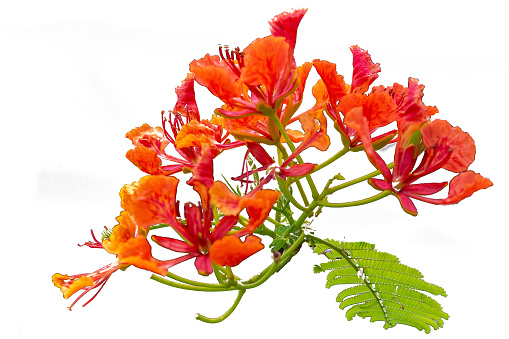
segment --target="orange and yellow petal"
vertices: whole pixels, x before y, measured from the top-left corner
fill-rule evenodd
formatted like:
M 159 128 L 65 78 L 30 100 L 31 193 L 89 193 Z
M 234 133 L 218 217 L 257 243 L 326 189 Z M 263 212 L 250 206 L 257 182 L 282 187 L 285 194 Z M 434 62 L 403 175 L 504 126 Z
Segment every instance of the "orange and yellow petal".
M 161 169 L 162 162 L 158 155 L 155 151 L 144 146 L 138 146 L 133 149 L 129 150 L 126 154 L 127 159 L 129 160 L 142 171 L 148 174 L 155 175 L 167 175 L 170 173 Z
M 241 74 L 240 80 L 245 83 L 254 86 L 265 86 L 268 93 L 272 95 L 281 75 L 282 70 L 286 69 L 288 61 L 289 45 L 283 37 L 268 36 L 264 38 L 258 39 L 249 45 L 244 51 L 244 67 Z
M 176 217 L 177 213 L 176 208 L 176 191 L 179 180 L 177 178 L 157 175 L 142 177 L 139 181 L 136 189 L 132 195 L 129 212 L 132 214 L 136 222 L 140 228 L 147 229 L 153 225 L 161 223 L 169 224 L 173 227 L 178 224 Z
M 148 124 L 144 124 L 141 126 L 133 129 L 127 133 L 126 132 L 126 137 L 131 140 L 134 146 L 138 146 L 141 145 L 140 140 L 146 136 L 152 136 L 158 139 L 163 139 L 163 131 L 161 127 L 152 127 Z
M 175 141 L 176 148 L 195 147 L 202 147 L 206 144 L 211 147 L 215 147 L 215 131 L 211 128 L 197 121 L 193 120 L 183 126 L 177 135 Z
M 195 76 L 195 80 L 201 85 L 207 87 L 211 93 L 227 103 L 232 103 L 233 98 L 240 97 L 241 92 L 239 84 L 235 77 L 227 68 L 227 66 L 221 64 L 218 56 L 210 56 L 208 53 L 204 58 L 191 62 L 190 67 L 191 72 L 193 72 Z
M 336 71 L 336 65 L 324 60 L 314 59 L 313 64 L 318 73 L 323 81 L 323 82 L 326 87 L 328 96 L 331 104 L 335 106 L 338 100 L 340 100 L 344 95 L 348 94 L 350 90 L 349 86 L 345 82 L 343 76 L 338 74 Z
M 63 294 L 63 298 L 67 299 L 75 293 L 80 290 L 86 287 L 90 287 L 94 286 L 94 281 L 89 277 L 85 275 L 71 277 L 67 275 L 64 275 L 57 273 L 52 276 L 52 281 L 55 287 L 59 288 Z
M 233 267 L 238 265 L 246 259 L 264 248 L 260 238 L 253 235 L 248 235 L 243 243 L 239 238 L 232 236 L 226 236 L 214 242 L 209 249 L 209 257 L 212 262 L 222 266 L 229 266 Z

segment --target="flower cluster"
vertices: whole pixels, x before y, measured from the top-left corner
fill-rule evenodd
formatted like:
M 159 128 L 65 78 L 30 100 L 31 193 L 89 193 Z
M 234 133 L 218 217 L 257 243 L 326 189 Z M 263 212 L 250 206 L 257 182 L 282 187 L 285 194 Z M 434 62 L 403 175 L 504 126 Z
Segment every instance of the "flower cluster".
M 358 46 L 352 46 L 353 72 L 350 84 L 337 72 L 335 64 L 325 60 L 316 59 L 298 66 L 294 55 L 298 27 L 307 10 L 301 9 L 279 14 L 269 22 L 271 35 L 254 40 L 246 49 L 220 47 L 217 55 L 208 54 L 191 62 L 188 75 L 176 89 L 177 101 L 172 111 L 161 113 L 162 123 L 159 128 L 144 124 L 125 134 L 134 146 L 125 156 L 147 176 L 120 189 L 121 210 L 117 225 L 103 233 L 102 239 L 86 243 L 87 247 L 103 249 L 116 256 L 116 261 L 89 274 L 68 275 L 54 274 L 53 281 L 67 299 L 76 292 L 82 291 L 70 308 L 87 292 L 102 287 L 114 272 L 132 266 L 175 279 L 169 285 L 182 288 L 192 286 L 196 290 L 243 290 L 257 286 L 277 271 L 295 255 L 303 242 L 310 242 L 306 235 L 306 219 L 327 207 L 355 206 L 375 201 L 389 195 L 394 195 L 406 213 L 418 215 L 413 199 L 434 204 L 454 204 L 491 185 L 491 181 L 468 169 L 475 157 L 475 144 L 469 134 L 443 120 L 433 119 L 439 109 L 422 103 L 424 85 L 409 77 L 407 87 L 396 83 L 390 86 L 372 86 L 381 70 L 380 64 L 373 62 L 369 53 Z M 312 176 L 349 152 L 363 152 L 378 171 L 339 186 L 331 186 L 337 175 L 332 177 L 320 193 Z M 275 262 L 253 279 L 242 282 L 230 270 L 264 248 L 260 235 L 270 237 Z M 227 181 L 214 180 L 213 164 L 224 152 L 239 148 L 246 151 L 239 168 L 243 171 L 231 180 L 237 188 Z M 330 201 L 330 196 L 341 188 L 366 181 L 381 193 L 356 202 L 336 203 Z M 195 83 L 205 87 L 224 103 L 207 119 L 201 119 L 194 92 Z M 206 284 L 178 277 L 168 271 L 171 267 L 192 259 L 198 273 L 204 276 L 215 274 L 218 284 Z M 148 233 L 168 226 L 176 232 L 175 238 L 153 235 L 150 239 L 176 257 L 162 261 L 152 256 Z M 187 177 L 186 183 L 199 195 L 199 203 L 187 202 L 181 207 L 177 197 L 179 181 L 175 175 Z M 308 76 L 314 68 L 320 78 L 312 88 L 315 105 L 299 113 Z M 328 160 L 320 164 L 303 161 L 303 152 L 309 148 L 335 152 Z M 438 183 L 415 183 L 440 168 L 458 174 L 451 180 Z M 389 144 L 395 144 L 394 162 L 388 165 L 377 152 Z M 343 142 L 339 145 L 331 145 L 327 124 L 331 123 Z M 448 186 L 450 191 L 445 198 L 428 197 Z M 384 133 L 377 133 L 377 129 L 392 125 L 396 128 Z

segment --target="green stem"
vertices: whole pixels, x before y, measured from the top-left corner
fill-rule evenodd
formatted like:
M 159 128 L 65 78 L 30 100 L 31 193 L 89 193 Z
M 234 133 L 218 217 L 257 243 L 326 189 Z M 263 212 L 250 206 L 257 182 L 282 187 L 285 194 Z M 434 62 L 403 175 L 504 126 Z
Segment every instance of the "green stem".
M 281 133 L 285 139 L 288 146 L 292 152 L 295 152 L 296 148 L 287 133 L 281 122 L 274 112 L 273 114 L 269 115 L 269 116 L 276 125 Z M 313 181 L 309 175 L 305 175 L 306 179 L 310 187 L 312 192 L 312 195 L 315 199 L 318 195 L 318 192 Z M 304 163 L 300 155 L 297 155 L 296 158 L 299 164 L 300 164 Z
M 182 283 L 194 286 L 210 288 L 223 288 L 226 286 L 222 285 L 205 283 L 204 283 L 187 279 L 179 276 L 170 272 L 166 272 L 166 276 L 175 280 Z
M 336 208 L 349 207 L 362 205 L 370 203 L 383 198 L 391 194 L 393 192 L 390 190 L 386 190 L 374 196 L 360 200 L 356 201 L 341 203 L 332 203 L 325 201 L 319 201 L 316 203 L 320 206 L 332 207 Z
M 299 182 L 301 181 L 297 180 L 296 183 L 297 186 L 302 198 L 305 205 L 306 206 L 310 205 L 306 195 L 301 183 Z
M 287 199 L 296 207 L 302 211 L 306 210 L 306 207 L 303 207 L 300 203 L 296 201 L 292 194 L 291 194 L 286 186 L 284 181 L 281 178 L 277 177 L 276 178 L 278 182 L 279 186 L 279 187 L 284 194 Z
M 219 292 L 226 291 L 235 290 L 235 287 L 230 287 L 212 288 L 197 286 L 193 286 L 185 284 L 183 284 L 168 280 L 157 275 L 153 274 L 152 273 L 151 279 L 169 286 L 187 290 L 199 291 L 210 292 Z
M 326 195 L 328 195 L 345 188 L 369 179 L 378 175 L 381 174 L 381 171 L 377 170 L 366 175 L 353 180 L 347 182 L 340 185 L 331 187 L 326 190 L 327 191 Z M 392 163 L 386 166 L 390 169 L 392 169 L 395 163 Z
M 350 149 L 346 147 L 345 146 L 342 150 L 337 153 L 327 160 L 316 167 L 313 171 L 313 173 L 318 171 L 329 165 L 344 155 L 349 152 Z
M 216 278 L 221 285 L 225 285 L 226 286 L 228 282 L 227 282 L 226 278 L 222 273 L 219 268 L 220 266 L 214 263 L 212 263 L 215 276 L 216 276 Z
M 216 318 L 212 318 L 206 317 L 198 313 L 196 319 L 207 323 L 218 323 L 224 320 L 230 315 L 231 315 L 238 305 L 243 296 L 245 292 L 245 290 L 239 290 L 238 293 L 237 297 L 235 300 L 233 305 L 221 316 Z
M 267 216 L 266 221 L 268 221 L 277 226 L 283 226 L 283 224 L 279 222 L 278 222 L 269 216 Z

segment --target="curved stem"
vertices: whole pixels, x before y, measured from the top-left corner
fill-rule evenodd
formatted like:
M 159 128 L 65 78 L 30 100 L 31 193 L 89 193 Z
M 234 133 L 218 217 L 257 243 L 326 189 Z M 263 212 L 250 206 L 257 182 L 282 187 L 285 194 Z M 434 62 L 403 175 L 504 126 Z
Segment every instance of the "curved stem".
M 393 192 L 390 190 L 386 190 L 374 196 L 360 200 L 356 201 L 341 203 L 332 203 L 325 201 L 319 201 L 316 203 L 320 206 L 332 207 L 336 208 L 349 207 L 362 205 L 370 203 L 383 198 L 391 194 Z
M 344 155 L 349 152 L 350 149 L 346 147 L 344 147 L 344 148 L 327 160 L 319 165 L 314 169 L 312 173 L 316 172 L 320 170 L 329 165 Z
M 210 288 L 206 287 L 187 285 L 188 284 L 183 284 L 168 280 L 157 275 L 153 274 L 150 276 L 151 279 L 169 286 L 187 290 L 199 291 L 210 292 L 218 292 L 234 290 L 236 288 L 232 287 Z
M 284 194 L 287 199 L 296 207 L 302 211 L 306 210 L 306 207 L 302 206 L 299 202 L 297 202 L 291 193 L 290 193 L 283 180 L 278 177 L 277 178 L 277 182 L 278 180 L 279 187 Z
M 353 180 L 347 182 L 340 185 L 331 187 L 326 190 L 327 191 L 327 195 L 331 194 L 337 191 L 369 179 L 378 175 L 381 174 L 381 170 L 377 170 L 366 175 Z M 386 166 L 390 169 L 392 169 L 395 163 L 392 163 Z
M 207 323 L 218 323 L 224 320 L 230 315 L 231 315 L 238 305 L 243 296 L 245 292 L 245 290 L 239 290 L 238 293 L 237 297 L 235 300 L 233 305 L 221 316 L 216 318 L 212 318 L 206 317 L 198 313 L 196 319 Z
M 297 248 L 299 246 L 303 243 L 305 238 L 304 233 L 302 233 L 293 244 L 285 251 L 281 257 L 278 262 L 274 262 L 263 271 L 259 274 L 258 279 L 250 279 L 254 282 L 244 282 L 240 285 L 235 286 L 240 289 L 249 289 L 254 288 L 260 285 L 266 281 L 271 276 L 278 271 L 289 262 L 295 253 L 294 252 Z
M 284 127 L 281 123 L 281 122 L 275 114 L 270 114 L 269 117 L 275 124 L 278 128 L 280 132 L 283 136 L 288 146 L 292 152 L 295 152 L 296 148 L 295 146 L 288 135 Z M 311 177 L 310 178 L 309 174 L 305 176 L 308 183 L 310 187 L 312 192 L 312 195 L 315 199 L 318 195 L 318 192 Z M 300 155 L 297 155 L 296 158 L 299 164 L 300 164 L 304 163 Z
M 179 276 L 170 272 L 167 272 L 166 276 L 182 283 L 194 286 L 209 288 L 224 288 L 227 286 L 223 285 L 205 283 L 200 282 L 187 279 Z
M 309 202 L 306 195 L 301 183 L 300 182 L 298 179 L 296 182 L 296 184 L 303 200 L 305 206 L 308 206 L 309 204 Z

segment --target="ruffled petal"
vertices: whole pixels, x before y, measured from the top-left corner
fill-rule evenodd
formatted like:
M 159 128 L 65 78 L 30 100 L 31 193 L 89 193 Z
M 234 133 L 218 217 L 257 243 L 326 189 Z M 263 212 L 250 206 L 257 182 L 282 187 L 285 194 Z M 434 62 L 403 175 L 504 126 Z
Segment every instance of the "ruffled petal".
M 210 260 L 215 263 L 221 266 L 229 266 L 233 267 L 239 265 L 241 262 L 264 248 L 260 238 L 253 235 L 248 235 L 243 243 L 239 238 L 232 236 L 227 236 L 214 242 L 211 246 L 209 252 Z
M 161 223 L 168 224 L 184 237 L 189 237 L 187 233 L 178 222 L 176 218 L 177 213 L 176 206 L 176 191 L 179 180 L 174 177 L 158 176 L 145 176 L 140 179 L 137 187 L 132 194 L 132 200 L 128 210 L 134 217 L 139 227 L 147 230 L 150 226 Z
M 138 146 L 133 149 L 129 150 L 126 154 L 126 158 L 132 162 L 138 168 L 145 173 L 153 175 L 170 175 L 178 172 L 177 168 L 167 171 L 162 169 L 162 162 L 158 155 L 155 151 L 144 146 Z
M 182 82 L 182 84 L 175 89 L 177 96 L 177 101 L 175 105 L 173 110 L 180 113 L 190 121 L 193 120 L 200 121 L 200 117 L 197 105 L 195 98 L 194 83 L 194 74 L 189 73 L 186 78 Z
M 330 102 L 333 106 L 335 108 L 338 101 L 345 95 L 349 93 L 349 87 L 345 82 L 343 76 L 338 74 L 336 71 L 336 65 L 324 60 L 314 59 L 313 64 L 318 73 L 323 81 L 323 82 L 326 87 Z
M 470 164 L 474 161 L 476 151 L 474 141 L 468 133 L 464 132 L 458 127 L 453 127 L 446 121 L 437 119 L 421 127 L 422 140 L 426 148 L 446 148 L 451 154 L 446 164 L 441 167 L 450 171 L 459 173 L 467 170 Z
M 229 104 L 233 103 L 233 99 L 240 96 L 241 92 L 240 87 L 234 75 L 228 70 L 227 66 L 221 63 L 218 56 L 210 56 L 208 53 L 204 58 L 191 62 L 190 67 L 191 72 L 193 72 L 195 76 L 195 80 L 201 85 L 206 87 L 211 93 L 219 98 L 224 102 Z
M 244 51 L 244 66 L 240 78 L 242 82 L 252 86 L 264 86 L 268 95 L 267 104 L 271 105 L 277 100 L 273 96 L 283 70 L 287 68 L 289 48 L 290 47 L 283 37 L 268 36 L 268 37 L 257 39 L 248 46 Z
M 351 88 L 351 93 L 365 93 L 369 87 L 378 77 L 377 73 L 381 71 L 379 63 L 373 64 L 371 57 L 368 52 L 369 51 L 364 50 L 358 46 L 354 44 L 350 49 L 353 55 L 353 72 Z
M 292 50 L 294 49 L 296 42 L 297 33 L 298 27 L 303 17 L 307 11 L 307 9 L 299 9 L 291 12 L 284 12 L 276 16 L 269 22 L 270 26 L 270 30 L 273 36 L 278 37 L 284 37 L 287 43 L 291 46 Z

